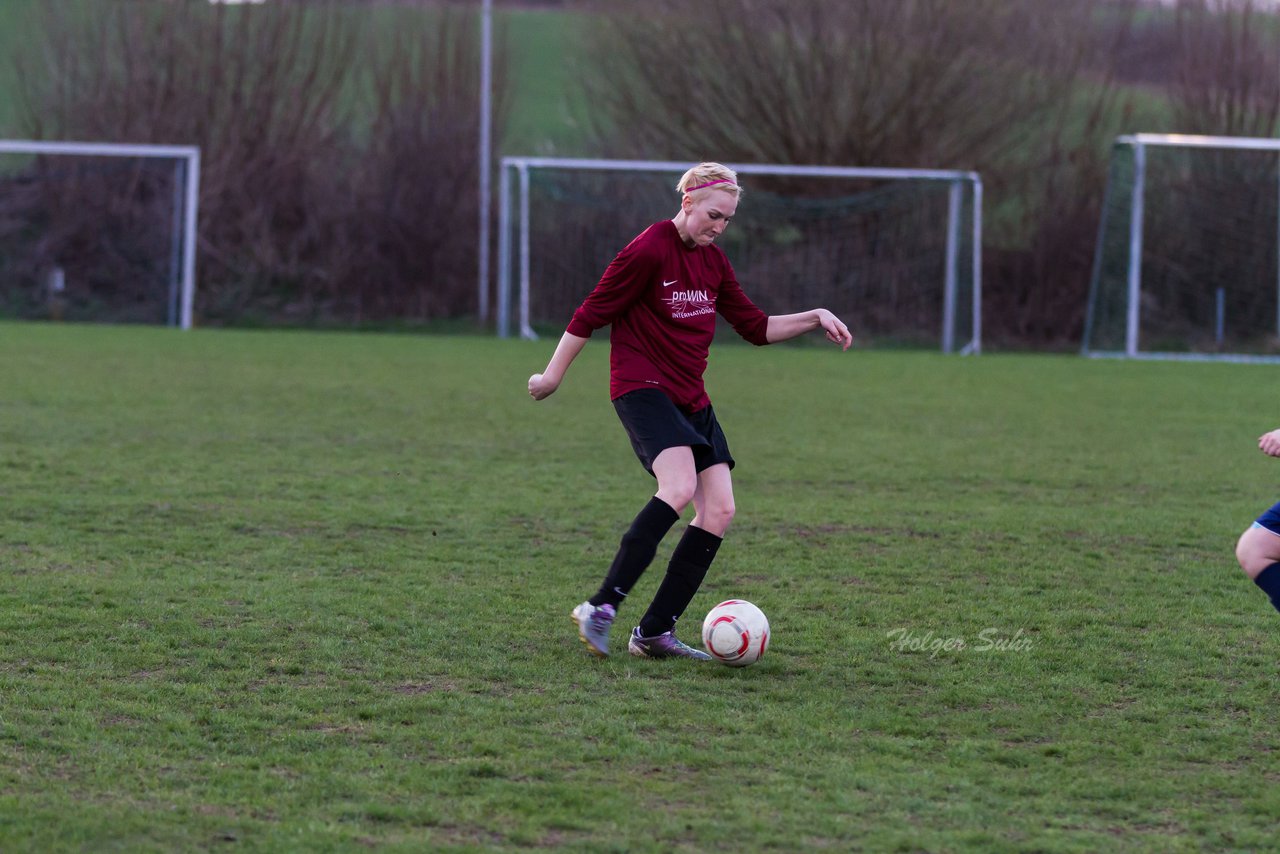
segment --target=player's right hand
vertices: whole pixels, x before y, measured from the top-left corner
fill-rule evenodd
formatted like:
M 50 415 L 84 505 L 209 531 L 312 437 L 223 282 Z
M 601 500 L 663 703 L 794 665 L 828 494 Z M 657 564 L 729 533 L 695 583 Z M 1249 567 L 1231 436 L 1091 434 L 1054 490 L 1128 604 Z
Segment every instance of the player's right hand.
M 1269 455 L 1275 457 L 1280 457 L 1280 428 L 1265 434 L 1259 438 L 1258 442 L 1260 450 Z
M 535 373 L 530 378 L 528 384 L 529 393 L 534 400 L 542 400 L 551 395 L 558 388 L 558 383 L 550 381 L 542 373 Z

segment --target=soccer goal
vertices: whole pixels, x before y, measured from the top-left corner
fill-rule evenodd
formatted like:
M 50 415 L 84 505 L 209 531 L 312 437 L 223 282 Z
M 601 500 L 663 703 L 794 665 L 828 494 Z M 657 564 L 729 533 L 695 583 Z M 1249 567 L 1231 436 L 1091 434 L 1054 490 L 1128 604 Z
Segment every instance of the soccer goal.
M 0 140 L 0 315 L 168 324 L 186 329 L 191 328 L 196 285 L 195 262 L 201 151 L 197 147 L 181 146 L 15 140 Z
M 1140 134 L 1118 137 L 1113 150 L 1090 287 L 1082 352 L 1093 357 L 1251 361 L 1280 361 L 1280 139 Z
M 960 171 L 753 164 L 729 164 L 740 176 L 745 193 L 731 226 L 719 240 L 749 296 L 768 314 L 785 313 L 823 305 L 843 318 L 860 341 L 876 346 L 934 346 L 945 352 L 978 353 L 981 349 L 981 273 L 982 183 L 977 173 Z M 672 216 L 680 203 L 674 185 L 690 164 L 682 162 L 505 157 L 500 172 L 497 322 L 499 336 L 510 336 L 514 314 L 521 337 L 559 333 L 617 252 L 649 224 Z

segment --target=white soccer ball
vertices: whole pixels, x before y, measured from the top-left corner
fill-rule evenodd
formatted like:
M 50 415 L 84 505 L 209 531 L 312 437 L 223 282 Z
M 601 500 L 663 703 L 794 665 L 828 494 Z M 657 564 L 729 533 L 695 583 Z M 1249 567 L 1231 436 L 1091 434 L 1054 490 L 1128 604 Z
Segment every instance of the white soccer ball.
M 770 634 L 768 619 L 756 605 L 744 600 L 731 599 L 718 604 L 708 612 L 702 626 L 702 639 L 705 649 L 716 660 L 729 666 L 744 667 L 756 662 L 765 652 L 769 644 Z

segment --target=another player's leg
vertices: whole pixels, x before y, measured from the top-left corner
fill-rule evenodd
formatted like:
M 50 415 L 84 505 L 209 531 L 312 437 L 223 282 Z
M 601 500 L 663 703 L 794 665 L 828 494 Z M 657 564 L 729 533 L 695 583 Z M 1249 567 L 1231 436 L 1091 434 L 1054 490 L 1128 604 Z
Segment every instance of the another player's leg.
M 1255 584 L 1267 594 L 1274 607 L 1280 612 L 1280 503 L 1265 512 L 1254 524 L 1241 535 L 1236 547 L 1236 555 L 1242 569 Z
M 735 508 L 729 464 L 712 465 L 698 475 L 698 483 L 693 499 L 696 512 L 693 520 L 674 549 L 665 575 L 650 607 L 629 640 L 628 649 L 632 654 L 652 658 L 681 657 L 710 661 L 710 656 L 683 643 L 675 637 L 675 626 L 701 586 L 734 515 Z
M 598 591 L 591 598 L 574 608 L 572 615 L 579 628 L 580 638 L 592 653 L 601 657 L 608 656 L 608 636 L 618 609 L 627 595 L 652 561 L 660 542 L 679 518 L 679 511 L 689 504 L 696 486 L 697 479 L 690 447 L 668 448 L 660 453 L 653 463 L 654 476 L 658 479 L 658 492 L 639 513 L 623 536 L 610 568 Z

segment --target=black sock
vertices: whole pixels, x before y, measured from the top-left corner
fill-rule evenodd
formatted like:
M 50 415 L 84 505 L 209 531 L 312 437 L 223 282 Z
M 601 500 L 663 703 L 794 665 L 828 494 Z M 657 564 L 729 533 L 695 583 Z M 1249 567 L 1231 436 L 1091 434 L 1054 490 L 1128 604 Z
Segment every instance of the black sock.
M 652 561 L 661 540 L 680 517 L 669 504 L 654 496 L 636 517 L 622 539 L 612 564 L 598 592 L 588 600 L 594 606 L 609 604 L 617 608 Z
M 1253 579 L 1255 584 L 1267 594 L 1273 606 L 1280 612 L 1280 563 L 1274 563 L 1268 566 Z
M 697 592 L 723 539 L 691 525 L 686 530 L 673 552 L 664 578 L 650 607 L 640 622 L 640 634 L 645 637 L 653 637 L 673 629 L 677 620 L 683 613 Z

